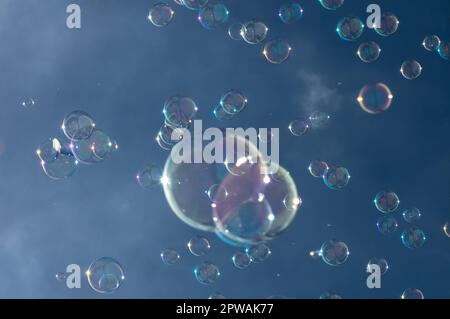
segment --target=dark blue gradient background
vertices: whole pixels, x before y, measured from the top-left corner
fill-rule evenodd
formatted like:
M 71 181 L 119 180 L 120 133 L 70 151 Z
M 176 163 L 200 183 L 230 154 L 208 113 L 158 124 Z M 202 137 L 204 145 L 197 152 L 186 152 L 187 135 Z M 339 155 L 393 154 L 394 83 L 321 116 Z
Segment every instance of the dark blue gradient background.
M 192 12 L 171 2 L 175 11 L 173 22 L 165 28 L 155 28 L 146 19 L 149 9 L 156 2 L 137 0 L 73 0 L 82 8 L 82 30 L 68 30 L 65 25 L 67 0 L 0 0 L 0 297 L 104 298 L 205 298 L 216 290 L 228 297 L 263 297 L 281 295 L 292 298 L 316 298 L 325 291 L 334 290 L 345 298 L 398 298 L 406 287 L 420 287 L 427 298 L 450 298 L 450 239 L 443 236 L 442 227 L 450 218 L 450 122 L 449 63 L 420 47 L 424 36 L 437 33 L 442 39 L 450 39 L 450 1 L 372 1 L 346 0 L 344 6 L 334 13 L 323 9 L 316 0 L 300 0 L 305 10 L 304 18 L 295 25 L 285 26 L 277 17 L 278 6 L 284 1 L 266 0 L 225 1 L 231 13 L 231 22 L 260 18 L 270 27 L 268 38 L 284 36 L 293 48 L 291 57 L 283 65 L 272 65 L 263 58 L 261 46 L 229 40 L 225 27 L 212 32 L 203 29 Z M 194 97 L 200 108 L 199 116 L 206 126 L 222 126 L 210 113 L 221 94 L 231 88 L 238 88 L 249 96 L 249 108 L 225 125 L 232 127 L 280 127 L 281 164 L 292 173 L 304 202 L 295 221 L 285 234 L 270 244 L 273 254 L 267 262 L 240 271 L 232 266 L 231 257 L 235 250 L 208 233 L 213 248 L 207 258 L 220 266 L 223 277 L 213 286 L 203 286 L 194 281 L 193 268 L 202 258 L 189 256 L 185 244 L 197 231 L 186 226 L 170 211 L 161 189 L 146 192 L 138 186 L 134 177 L 138 169 L 149 161 L 163 165 L 168 153 L 161 150 L 153 140 L 162 122 L 162 105 L 169 96 L 179 93 Z M 77 108 L 92 114 L 99 126 L 118 140 L 121 150 L 103 163 L 91 167 L 83 165 L 70 180 L 54 181 L 45 176 L 34 153 L 40 142 L 59 133 L 63 117 Z M 393 237 L 381 237 L 374 225 L 379 216 L 371 201 L 377 192 L 384 189 L 396 191 L 401 199 L 401 209 L 414 205 L 421 209 L 423 217 L 419 224 L 429 236 L 425 246 L 417 251 L 408 251 L 400 242 L 400 229 Z M 127 280 L 113 296 L 95 294 L 83 277 L 81 289 L 69 290 L 53 276 L 71 263 L 78 263 L 85 269 L 94 258 L 112 256 L 124 265 Z M 335 31 L 337 21 L 345 15 L 354 14 L 366 18 L 366 6 L 374 2 L 397 15 L 401 23 L 396 35 L 384 39 L 368 28 L 357 44 L 341 41 Z M 365 114 L 354 101 L 360 89 L 366 82 L 382 81 L 391 86 L 395 99 L 390 111 L 378 116 Z M 310 176 L 306 167 L 314 157 L 349 168 L 352 178 L 347 188 L 341 191 L 330 191 L 321 181 Z M 343 267 L 333 268 L 309 257 L 307 253 L 333 237 L 344 240 L 350 246 L 351 256 Z M 313 110 L 328 111 L 333 118 L 330 127 L 297 138 L 289 134 L 287 127 L 292 119 L 306 115 Z M 382 289 L 367 289 L 365 267 L 369 258 L 384 255 L 391 268 L 382 279 Z M 370 66 L 360 62 L 354 53 L 362 40 L 376 40 L 383 49 L 381 59 Z M 406 81 L 399 73 L 401 62 L 411 58 L 419 60 L 424 68 L 422 76 L 414 81 Z M 174 246 L 183 254 L 182 262 L 173 267 L 164 266 L 159 257 L 161 249 Z M 19 105 L 27 97 L 33 97 L 37 104 L 29 111 Z

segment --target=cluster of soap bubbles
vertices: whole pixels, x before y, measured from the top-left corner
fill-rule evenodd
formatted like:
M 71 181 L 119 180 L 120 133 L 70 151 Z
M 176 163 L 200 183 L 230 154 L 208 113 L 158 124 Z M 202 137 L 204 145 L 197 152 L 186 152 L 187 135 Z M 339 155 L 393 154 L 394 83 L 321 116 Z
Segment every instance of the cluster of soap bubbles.
M 429 35 L 424 38 L 422 45 L 427 51 L 436 52 L 438 53 L 440 57 L 446 60 L 449 60 L 450 48 L 450 42 L 448 41 L 441 41 L 441 39 L 436 35 Z
M 315 259 L 320 258 L 326 264 L 330 266 L 340 266 L 346 262 L 350 254 L 349 248 L 346 243 L 340 240 L 335 239 L 331 239 L 324 242 L 319 250 L 312 251 L 308 254 Z
M 245 269 L 252 263 L 261 263 L 265 261 L 272 253 L 269 247 L 266 244 L 263 243 L 248 247 L 243 251 L 239 251 L 235 253 L 232 257 L 232 261 L 234 266 L 239 269 Z
M 95 291 L 99 293 L 106 294 L 110 294 L 115 292 L 122 284 L 125 278 L 124 270 L 122 266 L 118 261 L 113 258 L 109 257 L 103 257 L 93 261 L 90 265 L 85 273 L 89 284 L 91 288 Z M 54 275 L 56 279 L 61 282 L 66 280 L 68 278 L 67 273 L 63 272 L 58 272 Z
M 237 114 L 243 111 L 247 105 L 248 101 L 247 97 L 240 91 L 235 89 L 233 89 L 224 93 L 220 98 L 218 105 L 214 107 L 213 112 L 214 117 L 219 120 L 222 121 L 228 120 L 232 118 Z
M 116 141 L 109 136 L 103 131 L 97 128 L 92 118 L 88 113 L 81 111 L 73 111 L 65 117 L 61 128 L 67 140 L 62 138 L 51 138 L 41 143 L 36 152 L 41 161 L 41 165 L 46 175 L 55 180 L 68 178 L 74 174 L 79 163 L 89 165 L 98 163 L 108 158 L 111 153 L 119 148 Z
M 380 233 L 384 235 L 389 235 L 395 233 L 399 226 L 397 219 L 392 214 L 397 210 L 400 204 L 399 198 L 395 192 L 389 191 L 380 191 L 375 197 L 374 202 L 375 206 L 383 215 L 377 220 L 377 227 Z M 413 249 L 419 248 L 423 246 L 426 240 L 426 236 L 423 230 L 413 225 L 408 225 L 403 231 L 400 237 L 402 243 L 406 248 Z M 413 224 L 419 221 L 421 217 L 421 213 L 419 209 L 415 207 L 407 208 L 402 212 L 402 216 L 405 222 L 409 224 Z
M 336 190 L 342 189 L 347 186 L 350 180 L 350 174 L 348 170 L 344 167 L 329 165 L 326 161 L 316 159 L 311 161 L 308 167 L 308 170 L 313 177 L 317 178 L 321 178 L 326 186 L 331 189 Z
M 301 136 L 307 133 L 311 128 L 314 129 L 323 128 L 327 126 L 331 117 L 329 113 L 321 111 L 314 111 L 305 119 L 301 118 L 291 121 L 288 128 L 292 135 L 297 136 Z

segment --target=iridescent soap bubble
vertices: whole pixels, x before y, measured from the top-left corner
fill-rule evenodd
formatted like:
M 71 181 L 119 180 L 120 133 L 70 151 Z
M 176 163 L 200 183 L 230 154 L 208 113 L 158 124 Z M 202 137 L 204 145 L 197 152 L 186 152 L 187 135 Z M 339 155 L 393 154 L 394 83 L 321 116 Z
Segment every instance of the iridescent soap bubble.
M 56 180 L 65 179 L 71 177 L 75 172 L 77 168 L 78 162 L 75 157 L 71 151 L 67 146 L 63 145 L 55 160 L 49 162 L 41 161 L 41 165 L 45 174 L 50 178 Z
M 219 278 L 221 274 L 220 273 L 219 268 L 214 264 L 210 262 L 206 261 L 199 265 L 194 269 L 194 273 L 195 277 L 199 283 L 203 284 L 208 285 L 215 283 Z
M 316 128 L 322 128 L 326 126 L 328 124 L 331 117 L 327 112 L 319 111 L 314 111 L 309 115 L 308 119 L 311 126 L 311 127 Z
M 374 84 L 366 84 L 360 91 L 357 100 L 361 108 L 366 112 L 372 114 L 379 114 L 388 110 L 392 103 L 393 99 L 393 95 L 391 91 L 388 86 L 382 83 L 376 83 Z
M 170 249 L 166 249 L 161 252 L 160 256 L 164 264 L 169 265 L 173 265 L 177 263 L 180 259 L 181 257 L 177 250 L 168 248 Z
M 338 266 L 344 264 L 347 260 L 350 254 L 349 248 L 344 242 L 337 240 L 330 240 L 325 242 L 324 242 L 319 251 L 320 256 L 325 263 L 331 266 Z
M 160 141 L 164 143 L 157 143 L 163 148 L 171 149 L 173 145 L 177 143 L 182 140 L 184 132 L 182 128 L 174 127 L 168 124 L 169 123 L 164 123 L 164 124 L 160 129 L 157 135 L 157 141 Z
M 236 40 L 238 41 L 243 39 L 241 35 L 241 30 L 243 25 L 240 23 L 233 23 L 229 26 L 228 30 L 228 34 L 229 36 L 232 40 Z
M 51 138 L 41 143 L 36 151 L 36 153 L 41 160 L 47 163 L 49 163 L 55 161 L 60 153 L 62 148 L 62 145 L 59 139 L 55 138 Z
M 412 208 L 405 209 L 402 214 L 404 220 L 408 223 L 414 223 L 421 219 L 421 213 L 419 209 L 415 207 L 410 207 Z
M 220 121 L 224 121 L 229 120 L 233 118 L 234 114 L 227 113 L 223 108 L 221 104 L 219 104 L 213 109 L 213 113 L 214 117 Z
M 421 75 L 422 71 L 422 67 L 418 61 L 414 60 L 408 60 L 403 63 L 401 67 L 400 71 L 404 78 L 410 80 L 418 78 Z
M 424 299 L 424 295 L 423 295 L 422 291 L 416 288 L 408 288 L 402 293 L 401 298 L 402 299 Z
M 342 297 L 336 293 L 334 292 L 327 292 L 320 295 L 319 299 L 342 299 Z
M 336 190 L 338 190 L 343 188 L 347 186 L 350 180 L 350 175 L 347 169 L 343 167 L 329 167 L 323 176 L 323 180 L 326 186 L 331 189 Z
M 228 91 L 221 96 L 220 100 L 220 104 L 225 112 L 231 114 L 236 114 L 241 112 L 246 106 L 248 101 L 246 96 L 241 92 L 238 90 L 234 90 L 234 89 Z
M 173 18 L 174 12 L 170 6 L 166 3 L 156 3 L 150 10 L 148 17 L 149 21 L 154 25 L 158 27 L 162 27 L 165 26 L 171 22 Z
M 376 43 L 372 41 L 368 42 L 365 42 L 361 44 L 358 48 L 357 53 L 358 56 L 361 60 L 362 61 L 366 63 L 371 63 L 377 61 L 380 56 L 381 50 L 380 46 Z
M 380 26 L 378 29 L 375 25 L 375 30 L 379 35 L 384 36 L 388 36 L 394 34 L 397 30 L 399 25 L 399 21 L 395 15 L 391 13 L 387 12 L 382 14 L 380 21 Z
M 95 124 L 91 116 L 87 113 L 83 111 L 78 110 L 70 113 L 64 118 L 63 123 L 61 128 L 68 139 L 76 141 L 89 138 L 94 130 Z
M 193 99 L 189 97 L 178 95 L 176 95 L 169 98 L 164 104 L 163 113 L 168 124 L 174 127 L 187 127 L 191 122 L 195 116 L 198 110 L 197 106 Z
M 348 16 L 350 17 L 345 17 L 340 20 L 337 25 L 336 31 L 341 39 L 348 41 L 354 41 L 359 38 L 362 34 L 364 30 L 365 25 L 364 24 L 361 20 L 360 18 L 353 16 Z
M 97 129 L 95 129 L 89 138 L 90 143 L 91 141 L 92 152 L 95 157 L 100 160 L 104 160 L 107 157 L 116 149 L 117 145 L 105 132 Z
M 308 167 L 308 169 L 310 173 L 313 177 L 320 178 L 322 178 L 325 174 L 328 169 L 329 168 L 327 163 L 323 161 L 317 160 L 313 160 Z
M 448 60 L 449 60 L 450 50 L 450 42 L 446 41 L 448 42 L 441 42 L 437 50 L 439 54 L 443 59 Z
M 368 272 L 371 272 L 369 266 L 372 265 L 377 265 L 380 267 L 380 271 L 382 275 L 386 273 L 388 271 L 389 267 L 388 262 L 383 258 L 371 258 L 368 263 L 367 268 Z
M 424 232 L 419 228 L 414 226 L 410 226 L 403 231 L 401 235 L 401 240 L 403 244 L 406 248 L 413 249 L 419 248 L 423 246 L 426 240 L 426 236 Z
M 57 272 L 55 275 L 56 280 L 62 282 L 60 281 L 65 281 L 67 278 L 67 273 L 63 272 Z
M 391 191 L 380 191 L 375 197 L 374 202 L 375 206 L 380 212 L 385 213 L 390 213 L 395 211 L 398 207 L 400 203 L 399 196 L 398 198 L 397 194 Z
M 186 8 L 193 10 L 198 10 L 203 7 L 208 3 L 208 0 L 181 0 L 181 1 Z
M 450 222 L 447 222 L 443 227 L 444 234 L 448 237 L 450 237 Z
M 108 257 L 103 257 L 93 261 L 86 272 L 89 285 L 97 292 L 107 294 L 115 292 L 121 285 L 125 279 L 124 271 L 120 263 L 112 258 Z
M 389 215 L 385 215 L 385 216 L 380 217 L 377 222 L 377 228 L 380 233 L 384 235 L 389 235 L 394 233 L 398 229 L 398 225 L 397 221 L 394 217 Z
M 207 238 L 202 236 L 194 236 L 194 237 L 190 239 L 187 245 L 188 249 L 191 253 L 192 255 L 200 257 L 206 255 L 209 251 L 211 247 L 209 242 Z
M 211 30 L 215 29 L 221 25 L 225 24 L 229 18 L 229 12 L 227 8 L 223 3 L 216 1 L 210 1 L 207 5 L 200 9 L 198 16 L 199 21 L 204 28 Z
M 28 109 L 32 108 L 35 104 L 35 100 L 32 98 L 26 98 L 21 104 L 24 108 Z
M 291 133 L 295 136 L 301 136 L 305 134 L 308 130 L 310 126 L 309 126 L 308 122 L 302 119 L 296 119 L 291 122 L 288 127 Z
M 253 20 L 247 22 L 242 25 L 241 32 L 241 36 L 244 40 L 245 41 L 250 44 L 256 44 L 261 42 L 264 41 L 267 35 L 268 29 L 266 25 L 262 22 L 257 20 Z
M 139 171 L 136 176 L 136 179 L 138 183 L 142 188 L 146 189 L 150 189 L 160 185 L 161 183 L 162 173 L 161 168 L 156 165 L 152 163 L 149 163 L 139 170 Z
M 234 254 L 232 258 L 232 261 L 235 267 L 239 269 L 243 269 L 247 268 L 250 264 L 252 262 L 250 258 L 245 252 L 241 251 L 239 251 Z
M 291 24 L 296 22 L 302 18 L 303 14 L 303 9 L 299 3 L 295 1 L 291 1 L 282 5 L 281 5 L 279 10 L 278 15 L 282 22 L 286 24 Z
M 94 155 L 92 142 L 90 137 L 87 139 L 76 141 L 74 141 L 70 143 L 70 148 L 71 150 L 78 162 L 88 165 L 97 163 L 103 160 Z
M 226 199 L 228 196 L 228 192 L 225 188 L 221 187 L 220 188 L 220 184 L 213 184 L 206 192 L 207 196 L 208 196 L 212 203 L 217 203 L 226 200 Z
M 341 7 L 344 3 L 344 0 L 319 0 L 320 4 L 326 9 L 331 10 L 336 10 Z
M 270 249 L 266 244 L 262 243 L 257 245 L 247 247 L 246 249 L 246 253 L 250 259 L 252 263 L 261 263 L 265 261 L 271 254 L 272 253 Z
M 263 54 L 268 61 L 274 64 L 279 64 L 283 62 L 288 59 L 289 56 L 291 51 L 291 47 L 288 42 L 282 39 L 275 39 L 277 40 L 272 40 L 267 42 L 264 47 L 263 52 Z
M 208 298 L 209 299 L 226 299 L 226 297 L 222 294 L 218 292 L 214 292 L 216 293 L 212 293 Z
M 423 41 L 422 44 L 425 49 L 429 51 L 436 51 L 440 45 L 441 43 L 441 42 L 440 38 L 436 35 L 428 35 L 430 36 L 426 36 Z

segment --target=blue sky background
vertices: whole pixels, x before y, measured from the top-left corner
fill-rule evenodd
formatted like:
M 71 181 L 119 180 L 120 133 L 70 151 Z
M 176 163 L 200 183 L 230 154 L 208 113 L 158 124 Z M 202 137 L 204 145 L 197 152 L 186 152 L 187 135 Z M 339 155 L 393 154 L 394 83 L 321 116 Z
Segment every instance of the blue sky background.
M 444 41 L 450 38 L 450 4 L 447 0 L 425 1 L 376 1 L 384 11 L 394 12 L 401 22 L 396 35 L 384 39 L 368 28 L 356 43 L 343 42 L 334 31 L 340 17 L 351 14 L 366 18 L 365 7 L 374 1 L 346 0 L 344 6 L 335 12 L 324 10 L 316 0 L 300 1 L 305 10 L 303 19 L 294 25 L 284 25 L 276 15 L 282 1 L 266 0 L 225 1 L 230 11 L 230 23 L 258 18 L 269 25 L 268 39 L 281 36 L 289 41 L 293 49 L 289 60 L 280 65 L 272 65 L 263 58 L 261 45 L 252 45 L 228 39 L 225 26 L 211 32 L 201 28 L 194 13 L 169 1 L 176 13 L 172 23 L 164 28 L 156 28 L 145 19 L 154 1 L 94 0 L 76 0 L 82 10 L 82 30 L 68 30 L 65 25 L 67 0 L 0 0 L 0 297 L 104 298 L 205 298 L 216 290 L 231 298 L 281 295 L 292 298 L 314 298 L 331 289 L 346 298 L 398 298 L 406 287 L 420 288 L 427 298 L 450 298 L 450 239 L 443 235 L 442 227 L 450 218 L 450 160 L 449 139 L 450 123 L 449 62 L 421 48 L 422 39 L 429 34 L 438 34 Z M 190 237 L 200 233 L 181 222 L 169 209 L 161 189 L 146 191 L 139 187 L 134 178 L 138 169 L 149 162 L 163 165 L 168 154 L 157 146 L 153 139 L 163 120 L 161 111 L 165 99 L 177 93 L 191 96 L 200 106 L 199 116 L 207 125 L 222 126 L 210 113 L 222 94 L 233 87 L 242 90 L 249 98 L 248 108 L 225 125 L 232 127 L 280 127 L 281 164 L 291 172 L 304 202 L 297 217 L 287 232 L 270 244 L 273 254 L 266 262 L 238 271 L 230 261 L 235 250 L 210 234 L 212 252 L 204 258 L 190 256 L 185 246 Z M 105 162 L 94 166 L 81 166 L 73 177 L 64 181 L 53 181 L 42 173 L 35 151 L 41 141 L 61 133 L 59 129 L 64 116 L 77 108 L 89 112 L 100 127 L 117 139 L 121 149 Z M 92 260 L 104 256 L 114 257 L 124 265 L 126 281 L 114 295 L 103 296 L 91 290 L 84 278 L 81 289 L 68 289 L 53 276 L 71 263 L 79 263 L 85 270 Z M 401 227 L 392 237 L 384 237 L 377 232 L 375 224 L 379 216 L 372 201 L 377 192 L 384 189 L 396 191 L 402 203 L 397 215 Z M 384 114 L 373 116 L 363 112 L 354 100 L 363 84 L 374 81 L 389 84 L 395 97 L 392 107 Z M 307 165 L 315 157 L 348 168 L 352 177 L 348 188 L 333 192 L 308 174 Z M 400 242 L 400 233 L 405 224 L 400 219 L 401 209 L 416 205 L 422 212 L 421 226 L 429 237 L 427 243 L 418 251 L 408 251 Z M 346 265 L 334 268 L 309 257 L 308 252 L 332 237 L 348 243 L 351 253 Z M 291 136 L 287 128 L 290 121 L 315 110 L 328 111 L 332 117 L 330 127 L 299 137 Z M 386 257 L 390 266 L 379 290 L 367 289 L 365 267 L 369 259 L 376 256 Z M 204 259 L 214 261 L 221 268 L 222 278 L 213 286 L 203 286 L 194 281 L 193 268 Z M 380 60 L 370 65 L 361 63 L 355 53 L 359 43 L 366 40 L 376 40 L 383 49 Z M 424 67 L 422 77 L 413 81 L 404 80 L 399 71 L 402 61 L 416 58 Z M 182 261 L 174 267 L 164 266 L 158 254 L 166 247 L 176 247 L 182 254 Z M 31 110 L 24 109 L 20 104 L 28 96 L 37 102 Z

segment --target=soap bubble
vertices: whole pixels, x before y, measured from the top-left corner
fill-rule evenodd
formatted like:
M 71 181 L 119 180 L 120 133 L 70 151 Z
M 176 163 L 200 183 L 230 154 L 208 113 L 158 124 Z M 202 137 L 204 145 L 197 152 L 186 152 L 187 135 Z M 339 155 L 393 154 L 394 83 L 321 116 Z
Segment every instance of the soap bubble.
M 164 264 L 169 265 L 173 265 L 177 263 L 180 259 L 181 257 L 179 253 L 176 250 L 172 249 L 168 248 L 170 249 L 166 249 L 161 252 L 160 256 Z
M 327 112 L 317 111 L 315 111 L 311 113 L 308 118 L 310 125 L 314 128 L 322 128 L 326 126 L 328 124 L 331 117 Z
M 366 84 L 360 91 L 357 100 L 361 108 L 366 112 L 372 114 L 379 114 L 386 111 L 390 108 L 393 99 L 393 95 L 391 91 L 388 86 L 382 83 L 376 83 L 374 84 Z
M 284 4 L 280 6 L 279 12 L 278 15 L 282 22 L 286 24 L 290 24 L 294 23 L 299 20 L 300 20 L 303 15 L 303 9 L 299 3 L 295 1 L 291 1 L 289 2 Z
M 265 244 L 262 243 L 257 245 L 247 247 L 246 249 L 246 253 L 250 259 L 252 263 L 261 263 L 265 261 L 271 254 L 272 253 L 269 247 Z
M 163 110 L 164 115 L 168 125 L 175 127 L 187 127 L 191 122 L 195 116 L 198 110 L 197 106 L 193 99 L 189 97 L 178 95 L 176 95 L 171 97 L 165 102 Z
M 78 162 L 68 146 L 62 145 L 60 151 L 57 155 L 56 159 L 49 162 L 41 161 L 41 165 L 45 174 L 52 179 L 56 180 L 65 179 L 71 177 L 75 172 L 77 168 Z
M 210 1 L 207 5 L 200 9 L 198 16 L 198 19 L 202 26 L 207 29 L 212 30 L 227 22 L 229 18 L 229 12 L 227 8 L 223 3 L 214 1 Z
M 107 294 L 115 292 L 121 285 L 125 278 L 123 268 L 117 261 L 112 258 L 108 257 L 103 257 L 98 259 L 91 263 L 86 273 L 89 285 L 97 292 Z
M 377 33 L 382 36 L 388 36 L 393 34 L 397 31 L 399 24 L 399 22 L 397 18 L 394 14 L 387 12 L 382 14 L 380 22 L 380 27 L 378 28 L 376 27 L 374 28 Z
M 344 264 L 347 260 L 350 254 L 349 248 L 344 242 L 336 240 L 331 240 L 324 242 L 320 249 L 319 253 L 323 261 L 327 264 L 331 266 L 338 266 Z
M 223 108 L 222 105 L 218 104 L 213 110 L 213 113 L 214 117 L 220 121 L 224 121 L 229 120 L 233 118 L 234 114 L 227 113 Z
M 404 220 L 408 223 L 414 223 L 421 219 L 421 214 L 419 209 L 415 207 L 411 207 L 403 211 L 402 215 Z
M 136 176 L 136 178 L 140 186 L 145 189 L 150 189 L 161 184 L 162 173 L 161 168 L 152 163 L 150 163 L 141 169 L 140 169 Z
M 207 238 L 206 238 L 202 236 L 196 236 L 192 238 L 188 242 L 187 246 L 192 255 L 197 256 L 202 256 L 206 255 L 209 251 L 211 246 Z
M 383 258 L 373 258 L 369 260 L 367 267 L 368 272 L 371 272 L 369 266 L 372 265 L 377 265 L 380 267 L 380 271 L 382 275 L 386 273 L 388 271 L 389 267 L 387 261 Z
M 67 278 L 67 273 L 63 272 L 57 272 L 55 275 L 56 280 L 62 282 L 60 281 L 65 281 Z
M 441 43 L 438 48 L 438 52 L 441 57 L 446 60 L 449 60 L 450 50 L 450 42 L 446 41 L 448 42 L 441 42 Z
M 91 116 L 87 112 L 77 110 L 72 112 L 65 117 L 62 126 L 62 130 L 68 139 L 76 141 L 89 138 L 94 130 L 95 124 Z
M 308 130 L 309 129 L 309 125 L 308 122 L 302 119 L 296 119 L 290 123 L 288 129 L 289 127 L 290 132 L 295 136 L 301 136 L 305 134 Z
M 328 169 L 329 168 L 327 163 L 323 161 L 316 160 L 312 160 L 308 168 L 309 171 L 312 176 L 318 178 L 322 178 L 325 174 Z
M 24 108 L 28 109 L 32 108 L 35 104 L 35 100 L 32 98 L 26 98 L 21 104 Z
M 398 225 L 397 220 L 393 217 L 389 215 L 385 215 L 385 216 L 380 217 L 377 222 L 377 227 L 380 233 L 384 235 L 390 235 L 394 233 L 398 229 Z
M 268 61 L 274 64 L 279 64 L 283 62 L 288 59 L 289 56 L 291 51 L 291 47 L 288 42 L 282 39 L 275 39 L 277 40 L 268 41 L 265 45 L 263 50 L 263 54 Z
M 233 115 L 234 114 L 240 113 L 245 107 L 248 101 L 246 96 L 241 92 L 233 89 L 233 90 L 228 91 L 222 95 L 220 100 L 220 104 L 225 112 Z
M 408 288 L 402 293 L 401 298 L 402 299 L 424 299 L 424 295 L 423 295 L 422 291 L 416 288 Z
M 60 153 L 62 148 L 62 145 L 59 139 L 55 138 L 50 138 L 40 144 L 36 152 L 36 153 L 41 160 L 47 163 L 49 163 L 55 161 Z
M 158 27 L 162 27 L 165 26 L 170 23 L 173 18 L 174 12 L 170 6 L 168 4 L 164 3 L 156 3 L 151 9 L 149 13 L 148 18 L 152 24 Z
M 331 189 L 336 190 L 338 190 L 343 188 L 347 186 L 350 180 L 350 175 L 347 169 L 343 167 L 329 167 L 325 172 L 323 176 L 323 180 L 326 186 Z
M 430 36 L 426 36 L 423 41 L 422 44 L 425 49 L 429 51 L 436 51 L 440 45 L 441 41 L 439 37 L 436 35 L 428 35 Z
M 264 41 L 267 35 L 268 29 L 266 25 L 263 22 L 255 20 L 253 20 L 243 24 L 241 30 L 241 34 L 242 38 L 248 43 L 251 44 L 256 44 L 261 42 Z
M 319 0 L 320 4 L 326 9 L 331 10 L 336 10 L 341 7 L 344 3 L 344 0 Z
M 408 60 L 403 63 L 401 67 L 400 71 L 404 78 L 410 80 L 418 78 L 421 75 L 422 71 L 422 67 L 419 62 L 418 62 L 414 60 Z
M 250 265 L 251 261 L 250 257 L 244 252 L 240 251 L 233 255 L 232 260 L 235 267 L 239 269 L 244 269 L 248 267 Z
M 401 240 L 403 244 L 406 248 L 413 249 L 419 248 L 423 246 L 426 240 L 426 236 L 424 232 L 420 229 L 414 226 L 410 226 L 403 231 L 401 235 Z
M 381 50 L 380 46 L 376 43 L 372 41 L 368 42 L 365 42 L 360 45 L 357 51 L 357 55 L 361 60 L 362 61 L 366 63 L 371 63 L 377 61 L 380 56 Z
M 186 8 L 193 10 L 198 10 L 203 7 L 208 3 L 208 0 L 181 0 L 181 1 Z
M 447 222 L 443 227 L 444 232 L 447 237 L 450 237 L 450 222 Z
M 238 41 L 243 39 L 241 34 L 241 30 L 243 25 L 240 23 L 233 23 L 229 26 L 228 30 L 228 34 L 231 39 L 236 40 Z
M 341 39 L 348 41 L 354 41 L 359 38 L 362 34 L 364 30 L 365 25 L 364 24 L 361 20 L 360 18 L 354 16 L 350 16 L 344 18 L 339 21 L 337 26 L 336 31 Z
M 381 212 L 384 213 L 390 213 L 395 211 L 398 207 L 400 203 L 400 201 L 396 193 L 390 191 L 388 192 L 384 191 L 380 191 L 376 196 L 374 200 L 375 207 Z
M 198 265 L 194 270 L 194 274 L 196 278 L 199 283 L 207 285 L 215 283 L 219 278 L 221 274 L 220 273 L 219 268 L 214 264 L 210 262 L 206 261 Z

